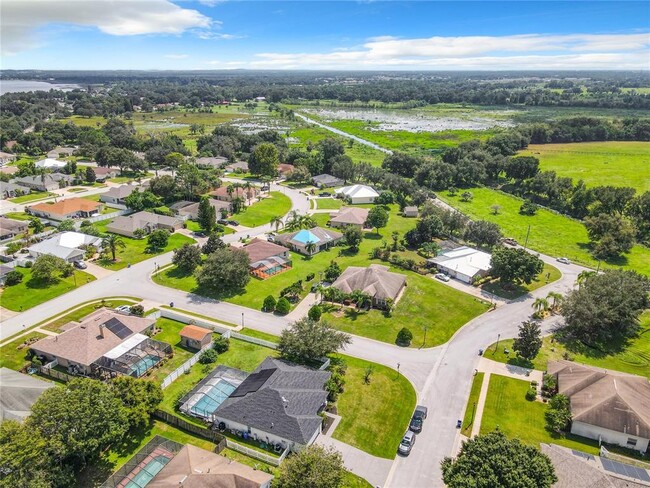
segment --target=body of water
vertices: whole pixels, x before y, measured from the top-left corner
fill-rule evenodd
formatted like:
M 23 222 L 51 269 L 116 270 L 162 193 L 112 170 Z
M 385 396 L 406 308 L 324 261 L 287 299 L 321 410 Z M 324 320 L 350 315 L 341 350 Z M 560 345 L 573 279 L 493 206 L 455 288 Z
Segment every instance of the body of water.
M 39 81 L 27 80 L 0 80 L 0 95 L 7 93 L 38 91 L 47 91 L 54 89 L 65 91 L 70 91 L 76 88 L 82 88 L 78 85 L 74 84 L 62 84 Z

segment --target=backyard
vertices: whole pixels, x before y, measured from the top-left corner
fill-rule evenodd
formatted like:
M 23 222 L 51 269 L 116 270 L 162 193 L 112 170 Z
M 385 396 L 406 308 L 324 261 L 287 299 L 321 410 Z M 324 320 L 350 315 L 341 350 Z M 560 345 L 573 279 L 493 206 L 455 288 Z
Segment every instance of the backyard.
M 270 192 L 270 197 L 266 198 L 254 203 L 249 207 L 245 207 L 242 212 L 232 216 L 232 218 L 237 220 L 241 225 L 249 227 L 255 227 L 269 223 L 272 218 L 278 216 L 284 216 L 291 208 L 291 200 L 287 196 L 280 192 Z
M 161 317 L 156 322 L 155 327 L 160 330 L 151 338 L 171 345 L 173 349 L 173 357 L 167 359 L 163 365 L 153 370 L 148 378 L 157 383 L 161 383 L 166 377 L 194 355 L 197 351 L 185 347 L 181 345 L 180 331 L 184 328 L 186 324 L 176 321 Z
M 7 343 L 0 348 L 0 367 L 5 367 L 14 370 L 19 371 L 30 362 L 25 358 L 29 350 L 28 347 L 18 347 L 34 339 L 41 339 L 45 337 L 45 334 L 38 332 L 32 332 L 26 335 Z
M 529 226 L 530 230 L 526 246 L 531 249 L 555 257 L 566 257 L 574 261 L 595 268 L 599 265 L 589 252 L 589 240 L 585 226 L 581 222 L 545 209 L 539 209 L 535 216 L 525 216 L 518 213 L 523 200 L 508 194 L 487 188 L 472 188 L 473 199 L 468 202 L 460 201 L 460 195 L 451 196 L 446 192 L 439 192 L 438 197 L 474 219 L 482 219 L 497 223 L 507 237 L 512 237 L 525 244 Z M 619 261 L 606 264 L 602 266 L 624 266 L 650 276 L 650 249 L 637 245 Z M 492 205 L 500 205 L 499 213 L 495 215 L 492 209 Z

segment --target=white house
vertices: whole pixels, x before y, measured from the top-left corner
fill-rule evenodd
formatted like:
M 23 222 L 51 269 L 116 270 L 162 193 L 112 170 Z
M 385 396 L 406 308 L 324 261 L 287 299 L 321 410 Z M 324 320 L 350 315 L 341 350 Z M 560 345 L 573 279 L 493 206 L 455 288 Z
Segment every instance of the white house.
M 352 204 L 365 204 L 374 203 L 375 199 L 380 195 L 371 187 L 364 185 L 354 184 L 356 185 L 346 186 L 335 191 L 336 195 L 349 199 Z
M 36 258 L 42 255 L 53 255 L 62 259 L 69 263 L 78 260 L 82 260 L 85 254 L 83 247 L 91 245 L 97 247 L 101 245 L 102 238 L 76 232 L 64 232 L 51 238 L 30 246 L 28 250 L 31 257 Z
M 54 169 L 61 169 L 66 166 L 67 162 L 52 158 L 49 157 L 38 161 L 34 163 L 37 168 Z
M 427 259 L 428 261 L 436 266 L 438 270 L 445 273 L 466 283 L 472 283 L 477 277 L 486 276 L 491 267 L 491 254 L 465 246 L 463 246 L 444 252 L 434 258 Z

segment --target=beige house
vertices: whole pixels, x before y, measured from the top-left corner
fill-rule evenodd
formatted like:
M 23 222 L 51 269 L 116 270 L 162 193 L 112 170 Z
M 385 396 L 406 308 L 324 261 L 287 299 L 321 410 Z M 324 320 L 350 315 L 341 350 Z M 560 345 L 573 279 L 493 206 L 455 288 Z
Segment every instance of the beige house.
M 149 233 L 155 230 L 160 229 L 167 230 L 172 233 L 179 229 L 183 228 L 183 221 L 179 218 L 161 215 L 145 211 L 143 211 L 127 216 L 121 216 L 114 219 L 106 228 L 108 232 L 123 235 L 129 237 L 134 237 L 138 229 L 142 229 L 145 233 Z
M 256 238 L 242 248 L 249 255 L 250 261 L 249 267 L 251 274 L 261 279 L 265 279 L 286 270 L 291 269 L 292 265 L 290 254 L 287 248 L 261 239 Z
M 7 164 L 16 160 L 16 155 L 11 153 L 0 151 L 0 166 Z
M 0 239 L 5 239 L 12 238 L 20 234 L 22 234 L 28 231 L 28 221 L 18 220 L 7 218 L 3 216 L 0 216 Z
M 389 272 L 387 266 L 376 264 L 372 264 L 367 267 L 357 267 L 351 266 L 347 268 L 331 286 L 345 293 L 351 293 L 355 291 L 360 291 L 369 295 L 372 299 L 372 305 L 377 308 L 386 308 L 387 300 L 391 300 L 395 303 L 400 298 L 402 290 L 406 287 L 406 276 L 397 273 Z
M 199 350 L 211 343 L 212 339 L 212 330 L 190 324 L 185 326 L 180 332 L 181 341 L 181 345 L 188 348 Z
M 650 385 L 647 378 L 588 366 L 565 360 L 548 362 L 548 373 L 556 377 L 559 393 L 565 395 L 570 399 L 572 418 L 571 433 L 611 444 L 614 444 L 641 452 L 646 452 L 650 441 Z
M 222 186 L 211 192 L 210 195 L 215 199 L 227 202 L 231 202 L 236 198 L 242 198 L 245 202 L 247 204 L 257 196 L 260 192 L 259 188 L 255 186 L 251 186 L 250 188 L 236 187 L 232 184 L 227 186 Z
M 174 211 L 178 216 L 187 218 L 193 220 L 197 220 L 199 211 L 199 202 L 182 201 L 170 206 L 170 210 Z M 217 200 L 213 198 L 209 198 L 208 201 L 215 210 L 217 218 L 221 218 L 224 210 L 228 215 L 231 211 L 231 204 L 226 201 Z
M 369 209 L 357 207 L 343 207 L 337 212 L 331 214 L 330 223 L 330 227 L 341 228 L 351 225 L 363 229 L 367 220 Z

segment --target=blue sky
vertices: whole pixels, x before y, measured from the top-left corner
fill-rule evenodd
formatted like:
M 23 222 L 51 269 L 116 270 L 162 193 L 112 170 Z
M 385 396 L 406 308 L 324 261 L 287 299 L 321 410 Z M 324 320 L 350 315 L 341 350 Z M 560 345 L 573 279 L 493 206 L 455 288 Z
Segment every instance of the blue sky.
M 2 69 L 347 69 L 458 70 L 481 69 L 650 69 L 650 2 L 617 2 L 583 1 L 453 2 L 305 1 L 299 2 L 126 0 L 2 0 Z

